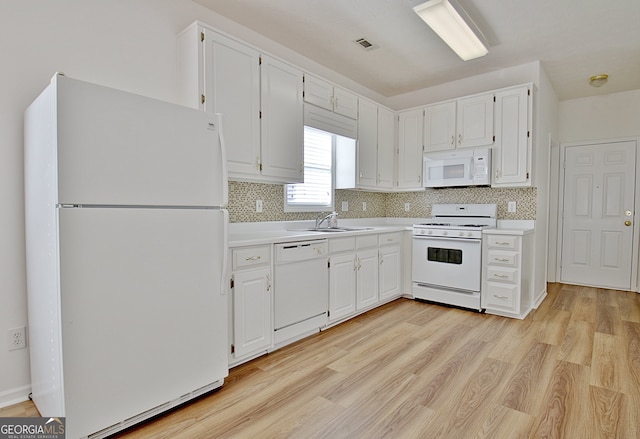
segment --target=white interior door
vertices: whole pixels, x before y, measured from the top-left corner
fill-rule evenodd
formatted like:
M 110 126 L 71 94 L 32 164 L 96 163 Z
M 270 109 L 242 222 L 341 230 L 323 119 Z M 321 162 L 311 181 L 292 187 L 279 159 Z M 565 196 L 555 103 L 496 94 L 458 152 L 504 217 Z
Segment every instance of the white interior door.
M 565 164 L 563 218 L 563 230 L 561 254 L 561 282 L 605 287 L 619 289 L 631 289 L 634 230 L 633 224 L 635 192 L 636 144 L 632 141 L 587 145 L 567 146 L 565 150 Z

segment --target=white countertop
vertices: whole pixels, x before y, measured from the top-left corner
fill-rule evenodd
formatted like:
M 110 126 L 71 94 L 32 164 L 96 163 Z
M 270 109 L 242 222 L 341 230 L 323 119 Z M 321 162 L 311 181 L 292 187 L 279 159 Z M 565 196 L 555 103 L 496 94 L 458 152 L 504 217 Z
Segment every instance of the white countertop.
M 482 234 L 505 235 L 524 235 L 534 233 L 535 229 L 533 228 L 498 228 L 494 229 L 484 229 Z
M 367 230 L 358 230 L 338 232 L 320 232 L 305 230 L 314 225 L 313 221 L 272 222 L 256 223 L 232 223 L 229 227 L 229 247 L 235 247 L 297 241 L 344 237 L 357 235 L 374 234 L 411 230 L 412 224 L 420 219 L 410 219 L 404 218 L 400 220 L 388 218 L 372 218 L 364 220 L 344 220 L 339 222 L 338 227 L 367 227 Z
M 535 231 L 535 221 L 523 220 L 524 221 L 514 220 L 499 220 L 497 229 L 484 229 L 483 233 L 489 234 L 516 235 L 520 235 L 520 236 L 536 232 Z

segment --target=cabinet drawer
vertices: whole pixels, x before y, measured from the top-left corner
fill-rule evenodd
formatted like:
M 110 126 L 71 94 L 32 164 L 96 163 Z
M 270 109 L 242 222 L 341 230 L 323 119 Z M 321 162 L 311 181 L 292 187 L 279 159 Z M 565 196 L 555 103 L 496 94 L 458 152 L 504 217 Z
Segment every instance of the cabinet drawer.
M 270 246 L 255 246 L 257 247 L 237 248 L 232 250 L 232 269 L 234 270 L 246 267 L 252 267 L 269 264 L 270 260 Z
M 487 268 L 487 281 L 493 281 L 509 283 L 516 283 L 518 273 L 517 269 L 505 268 L 489 266 Z
M 402 241 L 402 232 L 394 232 L 392 233 L 385 233 L 378 235 L 378 241 L 379 246 L 394 245 L 399 245 Z
M 511 252 L 495 250 L 489 250 L 487 254 L 487 264 L 490 265 L 506 266 L 513 267 L 517 267 L 518 263 L 518 252 Z
M 503 285 L 492 282 L 486 282 L 486 291 L 482 291 L 482 299 L 483 307 L 488 308 L 500 309 L 517 312 L 518 304 L 518 290 L 517 286 Z
M 378 246 L 378 234 L 367 234 L 369 235 L 360 236 L 356 237 L 356 247 L 358 250 L 360 249 L 376 247 Z
M 340 252 L 355 251 L 356 242 L 355 237 L 346 237 L 342 238 L 329 238 L 329 253 L 332 254 Z
M 518 250 L 518 236 L 498 235 L 488 235 L 488 242 L 489 248 L 498 248 L 514 250 Z

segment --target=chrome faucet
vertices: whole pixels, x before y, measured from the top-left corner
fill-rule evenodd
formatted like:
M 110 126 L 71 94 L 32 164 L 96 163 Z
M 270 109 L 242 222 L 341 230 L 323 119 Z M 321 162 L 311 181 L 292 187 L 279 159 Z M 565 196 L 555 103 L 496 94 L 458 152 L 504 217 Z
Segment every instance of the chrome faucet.
M 326 221 L 332 218 L 336 218 L 338 214 L 336 213 L 338 212 L 334 212 L 327 214 L 324 213 L 326 212 L 322 212 L 316 217 L 315 222 L 315 228 L 318 229 L 324 221 Z M 331 221 L 329 221 L 327 227 L 336 227 L 331 225 Z

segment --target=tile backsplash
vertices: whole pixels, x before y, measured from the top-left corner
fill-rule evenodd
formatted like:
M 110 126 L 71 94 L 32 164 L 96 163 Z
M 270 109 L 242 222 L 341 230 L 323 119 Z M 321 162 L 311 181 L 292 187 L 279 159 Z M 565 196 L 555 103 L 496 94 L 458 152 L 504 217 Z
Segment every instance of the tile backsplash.
M 401 217 L 431 217 L 431 205 L 441 203 L 496 203 L 498 208 L 497 217 L 502 220 L 536 220 L 536 188 L 501 188 L 471 187 L 466 188 L 428 189 L 423 191 L 411 192 L 382 193 L 353 190 L 335 190 L 336 210 L 342 218 Z M 287 221 L 314 219 L 318 213 L 294 213 L 284 212 L 284 186 L 280 184 L 266 184 L 229 181 L 229 213 L 231 222 Z M 516 213 L 508 212 L 508 201 L 516 201 Z M 256 200 L 262 200 L 264 210 L 260 213 L 256 213 Z M 342 211 L 341 207 L 345 200 L 348 204 L 348 211 Z M 407 203 L 409 211 L 404 210 Z M 367 203 L 364 211 L 363 203 Z

